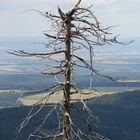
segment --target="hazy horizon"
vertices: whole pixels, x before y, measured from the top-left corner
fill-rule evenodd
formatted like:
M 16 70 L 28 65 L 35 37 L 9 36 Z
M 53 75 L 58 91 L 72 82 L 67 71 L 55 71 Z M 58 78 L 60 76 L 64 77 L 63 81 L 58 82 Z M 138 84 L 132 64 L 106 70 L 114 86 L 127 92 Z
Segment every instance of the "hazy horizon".
M 139 70 L 140 66 L 140 39 L 136 37 L 136 39 L 132 38 L 131 40 L 134 40 L 134 42 L 128 45 L 122 45 L 114 44 L 111 46 L 106 45 L 101 47 L 98 47 L 98 46 L 94 48 L 95 54 L 94 58 L 93 59 L 93 63 L 95 67 L 100 73 L 110 75 L 116 75 L 122 77 L 127 77 L 128 80 L 140 80 L 140 74 Z M 2 39 L 0 41 L 0 75 L 9 74 L 38 74 L 44 69 L 47 62 L 46 60 L 43 60 L 32 57 L 27 58 L 15 56 L 7 53 L 7 51 L 12 52 L 15 50 L 21 50 L 34 51 L 45 51 L 45 46 L 42 45 L 42 42 L 46 42 L 47 40 L 42 35 L 42 38 L 34 37 L 30 37 L 20 38 L 22 37 L 16 38 L 12 38 L 6 39 L 8 38 Z M 82 49 L 80 53 L 85 59 L 88 59 L 88 53 L 85 53 Z M 76 69 L 75 73 L 79 74 L 79 71 L 83 75 L 87 73 L 87 71 L 78 69 Z M 127 39 L 121 39 L 119 40 L 130 41 L 130 39 L 125 38 Z M 76 70 L 78 71 L 77 73 Z

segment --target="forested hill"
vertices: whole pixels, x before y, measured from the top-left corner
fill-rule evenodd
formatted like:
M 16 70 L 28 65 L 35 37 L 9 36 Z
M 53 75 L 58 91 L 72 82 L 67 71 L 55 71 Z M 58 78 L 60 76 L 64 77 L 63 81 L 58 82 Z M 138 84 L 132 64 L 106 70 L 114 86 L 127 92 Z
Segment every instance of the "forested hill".
M 138 91 L 133 91 L 122 93 L 115 94 L 111 95 L 105 95 L 101 97 L 98 97 L 88 103 L 90 107 L 97 115 L 100 118 L 101 122 L 99 125 L 99 129 L 96 128 L 98 132 L 111 139 L 112 140 L 139 140 L 140 136 L 140 118 L 139 120 L 140 112 L 140 91 L 136 90 Z M 29 134 L 38 124 L 39 117 L 46 114 L 49 109 L 50 108 L 44 108 L 44 110 L 39 114 L 41 115 L 36 116 L 22 132 L 17 138 L 16 137 L 15 132 L 16 128 L 23 119 L 28 112 L 30 108 L 31 107 L 16 107 L 12 108 L 2 109 L 0 111 L 0 140 L 15 140 L 13 139 L 20 140 L 25 140 Z M 50 121 L 55 119 L 56 118 L 52 118 L 47 125 L 48 129 L 49 128 L 55 127 L 55 121 Z M 73 116 L 76 117 L 78 116 Z
M 94 110 L 101 121 L 101 124 L 99 125 L 99 129 L 98 131 L 102 132 L 102 134 L 106 136 L 112 140 L 139 140 L 140 138 L 140 90 L 136 90 L 138 91 L 132 91 L 116 94 L 109 95 L 105 95 L 101 97 L 97 97 L 94 101 L 95 102 L 91 102 L 92 105 L 91 105 Z

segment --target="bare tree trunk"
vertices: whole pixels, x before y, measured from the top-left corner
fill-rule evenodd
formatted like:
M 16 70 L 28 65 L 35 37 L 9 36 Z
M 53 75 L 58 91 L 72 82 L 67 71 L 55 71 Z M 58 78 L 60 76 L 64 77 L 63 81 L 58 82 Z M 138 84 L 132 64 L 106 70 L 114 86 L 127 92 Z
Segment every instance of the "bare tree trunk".
M 75 78 L 71 73 L 74 66 L 85 69 L 88 69 L 92 74 L 94 73 L 99 76 L 107 78 L 113 81 L 115 81 L 113 78 L 99 73 L 94 69 L 92 64 L 93 50 L 94 46 L 102 46 L 106 44 L 110 44 L 114 43 L 121 44 L 125 44 L 117 40 L 118 35 L 111 37 L 109 31 L 112 26 L 107 27 L 105 28 L 101 27 L 99 22 L 91 9 L 92 6 L 85 8 L 80 7 L 81 0 L 77 0 L 77 2 L 73 8 L 69 12 L 65 13 L 58 6 L 58 11 L 59 15 L 52 14 L 48 12 L 44 13 L 40 12 L 43 16 L 47 17 L 52 23 L 53 31 L 53 35 L 47 32 L 43 34 L 49 39 L 47 44 L 45 44 L 48 51 L 40 53 L 36 52 L 27 52 L 23 50 L 16 51 L 10 54 L 25 57 L 29 57 L 34 56 L 38 57 L 42 59 L 51 60 L 56 63 L 54 65 L 48 64 L 46 68 L 42 73 L 51 76 L 64 76 L 64 84 L 58 81 L 57 84 L 44 90 L 37 92 L 31 92 L 34 93 L 44 93 L 48 92 L 49 94 L 39 101 L 33 106 L 23 122 L 19 125 L 18 134 L 20 134 L 21 130 L 28 124 L 31 119 L 43 109 L 47 104 L 47 102 L 52 95 L 63 89 L 64 99 L 63 107 L 58 104 L 54 104 L 54 107 L 49 112 L 47 116 L 45 116 L 43 122 L 29 135 L 28 139 L 33 136 L 37 138 L 46 139 L 54 139 L 61 138 L 64 140 L 70 140 L 73 138 L 92 140 L 90 139 L 107 140 L 103 136 L 95 132 L 92 128 L 93 124 L 99 121 L 95 115 L 86 104 L 81 97 L 81 102 L 83 106 L 83 110 L 73 104 L 71 107 L 72 100 L 70 96 L 71 92 L 71 88 L 73 88 L 72 92 L 79 94 L 84 94 L 83 90 L 77 88 L 77 87 L 73 80 L 70 80 Z M 44 125 L 49 117 L 55 113 L 57 114 L 58 124 L 58 129 L 55 134 L 49 135 L 51 134 L 44 133 Z M 73 120 L 73 116 L 70 114 L 73 110 L 77 112 L 82 121 L 85 125 L 86 129 L 82 130 L 78 124 Z M 85 49 L 89 51 L 89 61 L 85 59 L 80 55 L 74 52 L 81 49 Z M 34 108 L 36 105 L 44 103 L 36 112 L 34 112 Z M 58 57 L 65 54 L 64 58 Z M 89 130 L 88 134 L 83 130 Z M 63 120 L 61 120 L 62 115 L 63 116 Z M 63 121 L 63 126 L 62 123 L 61 121 Z M 91 91 L 88 93 L 92 93 Z M 91 120 L 93 123 L 92 125 Z
M 71 57 L 71 29 L 70 25 L 71 21 L 69 20 L 67 24 L 68 24 L 67 27 L 67 31 L 65 43 L 66 47 L 65 58 L 65 71 L 64 80 L 65 78 L 64 85 L 65 83 L 64 88 L 64 119 L 63 134 L 64 132 L 63 136 L 63 140 L 69 140 L 71 139 L 70 132 L 71 127 L 70 124 L 71 126 L 70 121 L 70 87 L 71 71 L 71 63 L 70 65 Z

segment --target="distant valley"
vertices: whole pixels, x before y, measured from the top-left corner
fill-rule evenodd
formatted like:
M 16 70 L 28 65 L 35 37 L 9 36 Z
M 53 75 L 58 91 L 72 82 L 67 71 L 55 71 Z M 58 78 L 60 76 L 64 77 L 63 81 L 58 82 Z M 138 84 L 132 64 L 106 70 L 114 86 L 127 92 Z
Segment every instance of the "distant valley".
M 88 106 L 94 111 L 99 118 L 101 122 L 98 124 L 98 128 L 95 127 L 95 130 L 99 132 L 99 133 L 112 140 L 139 140 L 140 134 L 140 118 L 139 120 L 140 112 L 140 90 L 136 90 L 138 91 L 133 91 L 121 93 L 110 95 L 105 95 L 97 98 L 88 102 Z M 14 140 L 16 137 L 16 140 L 23 140 L 27 139 L 28 135 L 33 131 L 33 128 L 37 126 L 39 118 L 43 118 L 41 117 L 46 114 L 49 109 L 47 106 L 43 108 L 39 115 L 35 116 L 34 120 L 30 121 L 29 125 L 25 128 L 23 130 L 20 134 L 21 135 L 16 135 L 16 129 L 25 116 L 29 111 L 31 107 L 27 107 L 23 106 L 24 107 L 15 107 L 11 108 L 3 109 L 0 110 L 0 139 L 7 140 Z M 56 127 L 56 123 L 54 123 L 54 119 L 57 119 L 54 117 L 45 125 L 47 129 L 51 129 Z M 73 117 L 78 119 L 79 115 L 75 113 L 74 112 Z M 82 127 L 79 122 L 77 122 L 80 127 Z

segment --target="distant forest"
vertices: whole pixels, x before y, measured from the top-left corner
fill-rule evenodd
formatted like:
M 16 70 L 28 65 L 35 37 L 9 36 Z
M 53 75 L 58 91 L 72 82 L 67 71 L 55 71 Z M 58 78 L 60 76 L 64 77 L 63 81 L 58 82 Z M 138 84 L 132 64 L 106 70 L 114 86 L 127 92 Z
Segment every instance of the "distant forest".
M 56 83 L 55 79 L 51 77 L 46 77 L 39 74 L 28 74 L 30 75 L 22 74 L 19 74 L 15 75 L 0 75 L 0 90 L 27 90 L 38 90 L 43 89 L 50 86 L 55 83 Z M 119 83 L 121 84 L 108 80 L 110 79 L 103 78 L 99 76 L 95 75 L 94 76 L 94 87 L 120 87 L 118 86 L 122 87 L 121 82 Z M 85 88 L 90 86 L 89 85 L 90 74 L 81 74 L 79 75 L 75 75 L 75 80 L 78 86 Z M 122 83 L 129 87 L 140 87 L 140 82 L 124 82 Z M 134 73 L 136 74 L 133 77 L 133 79 L 139 78 L 138 74 Z M 114 77 L 123 77 L 116 74 L 110 76 Z M 63 80 L 61 79 L 63 78 L 59 77 L 60 80 Z M 127 77 L 129 77 L 129 72 Z
M 140 136 L 140 118 L 139 120 L 140 112 L 140 91 L 138 90 L 134 91 L 121 93 L 110 95 L 105 95 L 101 97 L 98 97 L 93 100 L 88 101 L 88 106 L 94 111 L 99 118 L 101 122 L 98 124 L 98 128 L 95 126 L 93 126 L 96 132 L 96 130 L 111 140 L 139 140 Z M 16 107 L 4 109 L 0 109 L 0 140 L 25 140 L 33 129 L 38 125 L 39 121 L 51 108 L 49 107 L 44 107 L 44 109 L 32 120 L 30 122 L 23 130 L 20 134 L 20 135 L 16 136 L 16 129 L 20 123 L 24 118 L 30 109 L 30 107 L 27 107 L 23 106 L 21 107 Z M 46 128 L 48 132 L 52 132 L 51 130 L 55 128 L 56 125 L 55 116 L 54 114 L 43 128 Z M 78 114 L 74 112 L 71 112 L 79 126 L 83 128 L 84 128 L 82 123 L 80 123 Z M 80 103 L 76 103 L 77 106 L 80 106 Z M 37 105 L 34 111 L 39 107 Z

